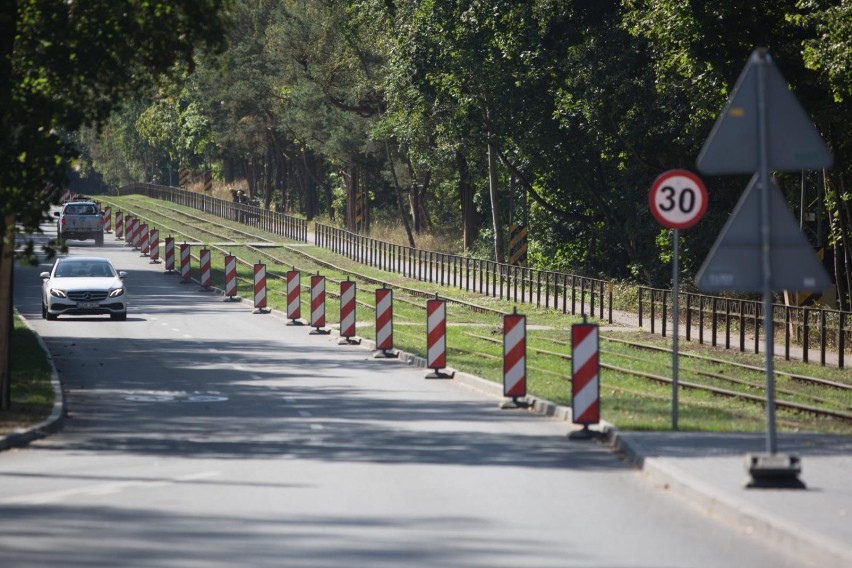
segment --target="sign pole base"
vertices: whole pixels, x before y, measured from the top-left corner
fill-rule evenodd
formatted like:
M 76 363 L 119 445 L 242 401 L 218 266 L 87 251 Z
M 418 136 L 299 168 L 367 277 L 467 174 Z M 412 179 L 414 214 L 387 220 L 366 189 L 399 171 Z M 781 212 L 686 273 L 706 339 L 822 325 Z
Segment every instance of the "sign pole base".
M 755 453 L 746 455 L 746 468 L 750 476 L 745 488 L 754 489 L 806 489 L 806 485 L 798 478 L 801 471 L 801 464 L 798 456 L 786 454 Z
M 360 345 L 361 343 L 361 339 L 353 339 L 349 337 L 345 337 L 339 341 L 337 345 Z

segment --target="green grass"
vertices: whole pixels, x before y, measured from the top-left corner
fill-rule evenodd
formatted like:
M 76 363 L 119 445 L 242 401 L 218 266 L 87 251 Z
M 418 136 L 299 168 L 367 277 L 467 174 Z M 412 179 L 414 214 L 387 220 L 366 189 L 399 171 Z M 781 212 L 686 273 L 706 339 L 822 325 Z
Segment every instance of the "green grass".
M 11 339 L 12 345 L 11 401 L 9 411 L 0 411 L 0 434 L 6 434 L 38 423 L 49 417 L 54 401 L 54 391 L 50 381 L 51 370 L 46 356 L 40 346 L 34 333 L 16 315 Z

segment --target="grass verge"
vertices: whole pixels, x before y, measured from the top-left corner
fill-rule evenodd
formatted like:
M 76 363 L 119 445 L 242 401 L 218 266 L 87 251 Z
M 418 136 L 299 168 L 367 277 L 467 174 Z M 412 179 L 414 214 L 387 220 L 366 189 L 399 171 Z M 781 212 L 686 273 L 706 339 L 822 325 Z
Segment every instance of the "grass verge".
M 0 410 L 0 436 L 40 423 L 48 417 L 52 409 L 54 401 L 54 391 L 50 380 L 51 372 L 48 360 L 33 331 L 16 315 L 12 335 L 11 401 L 10 409 L 6 411 Z

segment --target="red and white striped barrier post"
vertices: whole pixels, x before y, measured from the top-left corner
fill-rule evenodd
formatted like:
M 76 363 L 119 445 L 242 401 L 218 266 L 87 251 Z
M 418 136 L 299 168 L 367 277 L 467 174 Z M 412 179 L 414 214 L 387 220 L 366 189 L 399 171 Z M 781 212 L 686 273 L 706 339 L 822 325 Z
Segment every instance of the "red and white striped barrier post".
M 311 295 L 311 309 L 310 326 L 316 328 L 309 334 L 329 334 L 331 330 L 326 330 L 322 329 L 325 325 L 325 277 L 318 274 L 311 276 L 310 297 Z
M 147 256 L 149 252 L 149 233 L 147 224 L 141 224 L 139 231 L 139 235 L 141 254 L 143 256 Z
M 175 270 L 175 255 L 174 250 L 175 246 L 174 237 L 168 236 L 165 240 L 165 270 L 170 273 Z
M 300 272 L 294 268 L 286 273 L 287 290 L 287 318 L 290 320 L 287 325 L 303 325 L 299 320 L 301 316 L 300 311 L 300 300 L 301 296 L 300 281 Z
M 455 372 L 448 374 L 441 371 L 446 365 L 446 301 L 438 298 L 436 293 L 436 298 L 427 300 L 427 368 L 432 369 L 432 373 L 427 374 L 425 378 L 452 378 Z
M 571 332 L 572 354 L 572 423 L 583 425 L 583 430 L 579 437 L 589 437 L 591 433 L 588 428 L 589 424 L 597 424 L 600 420 L 600 407 L 599 402 L 600 394 L 599 371 L 599 341 L 598 326 L 594 324 L 583 323 L 572 325 Z
M 125 222 L 126 237 L 125 238 L 125 246 L 132 246 L 133 228 L 134 223 L 135 219 L 132 215 L 127 215 Z
M 254 303 L 255 311 L 252 313 L 267 313 L 266 307 L 267 305 L 266 278 L 266 265 L 262 263 L 258 263 L 254 265 Z
M 506 314 L 503 319 L 504 327 L 503 336 L 504 340 L 503 385 L 504 397 L 511 397 L 513 401 L 502 404 L 501 408 L 515 408 L 528 407 L 529 403 L 518 400 L 527 395 L 526 382 L 526 319 L 524 315 L 518 314 L 516 307 L 512 314 Z
M 158 229 L 153 228 L 150 230 L 149 243 L 149 255 L 150 263 L 160 263 L 159 254 L 159 233 Z
M 141 249 L 142 243 L 141 232 L 142 234 L 142 227 L 143 225 L 140 219 L 134 218 L 133 243 L 134 249 Z
M 120 240 L 124 238 L 124 220 L 123 211 L 117 210 L 115 214 L 115 237 Z
M 103 210 L 104 228 L 104 233 L 112 233 L 112 215 L 111 208 L 108 204 Z
M 340 336 L 344 338 L 338 344 L 360 344 L 361 340 L 353 340 L 352 338 L 356 333 L 356 283 L 348 279 L 340 282 Z
M 377 358 L 398 358 L 398 353 L 393 352 L 393 291 L 389 288 L 383 287 L 375 290 L 376 322 L 375 326 L 376 330 L 376 349 L 380 351 L 373 356 Z
M 211 261 L 211 254 L 209 249 L 201 249 L 199 253 L 199 264 L 200 284 L 205 290 L 209 290 L 212 284 Z
M 133 217 L 131 226 L 130 231 L 130 243 L 133 249 L 137 249 L 139 246 L 139 239 L 140 219 Z
M 182 243 L 179 247 L 180 257 L 180 267 L 181 283 L 185 284 L 190 282 L 191 274 L 191 268 L 190 245 L 186 243 Z
M 235 301 L 237 294 L 236 263 L 236 257 L 232 255 L 225 255 L 225 296 L 230 301 Z

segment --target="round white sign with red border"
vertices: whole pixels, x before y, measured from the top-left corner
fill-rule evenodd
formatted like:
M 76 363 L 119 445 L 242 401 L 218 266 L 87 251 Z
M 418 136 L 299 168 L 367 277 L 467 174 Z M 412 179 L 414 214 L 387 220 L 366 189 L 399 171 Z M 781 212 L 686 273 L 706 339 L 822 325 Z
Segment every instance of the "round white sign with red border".
M 649 203 L 651 212 L 658 222 L 667 228 L 678 229 L 683 229 L 691 227 L 699 221 L 706 211 L 708 202 L 708 196 L 705 186 L 699 177 L 687 170 L 676 169 L 667 171 L 660 175 L 654 182 L 649 193 Z

